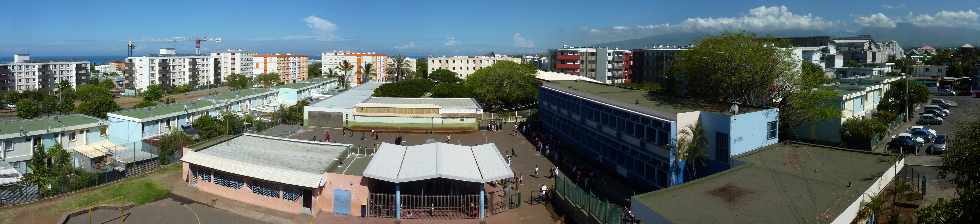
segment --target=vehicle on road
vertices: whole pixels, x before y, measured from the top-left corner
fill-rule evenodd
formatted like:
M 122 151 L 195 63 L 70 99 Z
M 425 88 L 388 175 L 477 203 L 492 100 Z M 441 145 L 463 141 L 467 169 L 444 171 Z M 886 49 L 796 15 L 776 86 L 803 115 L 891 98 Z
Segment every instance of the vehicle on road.
M 887 144 L 889 149 L 893 151 L 898 151 L 903 153 L 908 152 L 914 152 L 918 150 L 920 143 L 916 142 L 911 134 L 907 133 L 901 133 L 896 136 L 893 136 L 891 140 Z
M 927 114 L 920 116 L 918 122 L 917 120 L 917 124 L 926 125 L 942 125 L 943 121 L 943 118 L 930 114 Z
M 943 96 L 956 96 L 956 92 L 954 90 L 950 89 L 941 89 L 940 91 L 939 89 L 939 94 Z
M 932 104 L 941 106 L 945 108 L 946 109 L 948 109 L 952 107 L 953 107 L 957 106 L 955 105 L 951 102 L 941 99 L 932 99 L 930 103 Z
M 932 144 L 926 149 L 926 153 L 929 154 L 941 154 L 945 152 L 946 148 L 946 136 L 944 135 L 938 135 L 934 140 Z

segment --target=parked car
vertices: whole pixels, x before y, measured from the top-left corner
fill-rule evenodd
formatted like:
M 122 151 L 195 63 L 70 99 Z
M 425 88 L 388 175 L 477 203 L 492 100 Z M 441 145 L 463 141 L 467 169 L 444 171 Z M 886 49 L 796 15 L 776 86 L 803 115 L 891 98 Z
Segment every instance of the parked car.
M 5 103 L 5 108 L 9 109 L 16 110 L 17 108 L 16 104 L 10 103 L 6 104 Z
M 933 129 L 931 129 L 927 127 L 919 125 L 914 125 L 916 126 L 911 126 L 908 130 L 908 131 L 923 130 L 928 131 L 932 137 L 934 137 L 939 134 Z
M 940 111 L 936 110 L 926 110 L 919 114 L 922 115 L 932 115 L 938 117 L 945 117 L 946 114 Z
M 947 109 L 941 107 L 937 105 L 927 105 L 923 107 L 926 110 L 932 109 L 934 110 L 938 110 L 948 115 L 951 114 L 951 111 Z
M 929 154 L 941 154 L 945 152 L 946 148 L 946 136 L 944 135 L 938 135 L 934 140 L 932 144 L 926 149 L 926 153 Z
M 930 114 L 927 114 L 920 116 L 918 122 L 917 120 L 917 124 L 926 125 L 942 125 L 943 121 L 943 118 Z
M 947 96 L 956 96 L 956 92 L 954 90 L 950 89 L 943 89 L 939 90 L 940 95 Z
M 907 152 L 913 152 L 917 151 L 918 147 L 919 147 L 920 143 L 916 142 L 911 134 L 907 133 L 901 133 L 896 136 L 893 136 L 891 140 L 888 143 L 888 148 L 894 151 Z
M 932 99 L 931 102 L 931 104 L 938 105 L 943 107 L 946 109 L 957 106 L 952 103 L 942 99 Z
M 933 139 L 934 141 L 935 135 L 933 135 L 929 132 L 925 130 L 919 129 L 908 132 L 915 138 L 916 138 L 917 142 L 922 143 L 927 143 L 932 142 Z M 919 138 L 923 139 L 920 142 L 918 139 Z

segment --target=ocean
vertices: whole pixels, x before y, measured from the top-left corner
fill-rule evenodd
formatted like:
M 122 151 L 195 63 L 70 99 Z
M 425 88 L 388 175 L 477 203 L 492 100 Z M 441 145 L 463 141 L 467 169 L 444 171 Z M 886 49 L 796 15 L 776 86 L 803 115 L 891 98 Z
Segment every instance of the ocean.
M 106 64 L 112 61 L 118 60 L 120 61 L 125 60 L 126 56 L 33 56 L 32 54 L 31 59 L 33 61 L 88 61 L 95 65 L 99 65 Z M 0 63 L 9 63 L 13 61 L 12 55 L 7 57 L 0 57 Z

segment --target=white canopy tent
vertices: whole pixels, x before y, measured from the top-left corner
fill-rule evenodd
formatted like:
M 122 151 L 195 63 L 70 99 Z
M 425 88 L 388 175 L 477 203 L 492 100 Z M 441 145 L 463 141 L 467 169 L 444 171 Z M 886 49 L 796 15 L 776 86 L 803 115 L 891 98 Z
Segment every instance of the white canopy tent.
M 404 146 L 386 143 L 382 144 L 364 171 L 363 176 L 395 183 L 400 183 L 437 178 L 444 178 L 468 182 L 485 183 L 513 177 L 513 173 L 494 143 L 474 146 L 466 146 L 437 142 L 420 145 L 410 146 Z

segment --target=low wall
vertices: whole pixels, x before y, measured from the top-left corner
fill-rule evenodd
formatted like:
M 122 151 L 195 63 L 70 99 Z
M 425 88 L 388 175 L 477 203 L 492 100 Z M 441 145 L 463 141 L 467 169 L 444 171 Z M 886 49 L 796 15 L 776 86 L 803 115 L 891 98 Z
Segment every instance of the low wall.
M 199 180 L 194 184 L 188 163 L 184 162 L 182 165 L 182 179 L 189 186 L 199 190 L 205 192 L 241 202 L 284 212 L 294 214 L 301 214 L 305 209 L 303 206 L 303 195 L 295 200 L 291 201 L 281 198 L 277 198 L 264 196 L 253 193 L 249 187 L 250 183 L 252 182 L 252 178 L 247 177 L 243 177 L 244 185 L 237 189 L 227 187 L 215 184 L 214 182 L 203 181 Z M 313 191 L 312 200 L 316 201 L 320 190 L 314 189 Z M 316 203 L 312 203 L 312 212 L 318 209 Z
M 317 214 L 321 212 L 331 213 L 335 210 L 334 205 L 334 190 L 339 189 L 351 191 L 350 215 L 357 217 L 362 216 L 361 209 L 361 205 L 367 206 L 369 194 L 366 179 L 360 176 L 347 175 L 332 173 L 325 173 L 325 177 L 327 181 L 318 193 L 320 196 L 316 198 L 315 205 L 320 210 L 314 210 Z
M 905 165 L 905 159 L 903 158 L 897 162 L 887 170 L 878 178 L 875 181 L 862 195 L 853 202 L 840 214 L 836 217 L 832 223 L 837 224 L 847 224 L 852 222 L 858 215 L 864 204 L 872 200 L 872 198 L 876 196 L 894 179 L 896 175 Z

